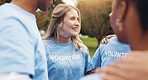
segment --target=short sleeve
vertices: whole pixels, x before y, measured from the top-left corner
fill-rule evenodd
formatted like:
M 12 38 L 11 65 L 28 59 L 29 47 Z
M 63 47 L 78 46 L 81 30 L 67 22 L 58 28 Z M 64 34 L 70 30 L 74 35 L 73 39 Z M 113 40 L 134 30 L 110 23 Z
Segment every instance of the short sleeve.
M 12 18 L 6 18 L 2 20 L 1 18 L 0 23 L 0 73 L 13 72 L 25 73 L 26 74 L 33 75 L 34 73 L 34 44 L 33 39 L 32 39 L 30 34 L 29 34 L 28 30 L 25 26 L 20 20 Z
M 93 65 L 94 63 L 94 68 L 101 67 L 101 61 L 102 63 L 101 56 L 101 49 L 102 45 L 100 45 L 96 51 L 92 59 Z
M 85 68 L 84 73 L 85 73 L 93 69 L 94 67 L 93 62 L 92 64 L 92 59 L 90 58 L 89 51 L 87 52 L 89 53 L 85 53 Z

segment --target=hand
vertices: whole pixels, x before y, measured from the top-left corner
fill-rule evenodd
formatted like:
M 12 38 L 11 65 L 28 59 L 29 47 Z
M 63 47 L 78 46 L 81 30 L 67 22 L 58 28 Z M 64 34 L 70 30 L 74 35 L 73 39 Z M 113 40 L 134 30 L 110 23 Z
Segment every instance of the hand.
M 106 68 L 101 69 L 100 75 L 102 79 L 107 80 L 148 80 L 148 51 L 133 51 L 131 52 L 124 58 L 115 62 L 116 63 L 111 64 Z
M 101 68 L 100 67 L 90 70 L 94 73 L 98 73 L 101 72 Z
M 89 71 L 84 74 L 85 75 L 89 75 L 95 73 L 94 70 L 96 69 L 93 69 Z
M 107 44 L 109 40 L 107 40 L 117 35 L 113 34 L 115 35 L 113 35 L 109 35 L 102 39 L 101 43 L 104 44 L 104 43 Z

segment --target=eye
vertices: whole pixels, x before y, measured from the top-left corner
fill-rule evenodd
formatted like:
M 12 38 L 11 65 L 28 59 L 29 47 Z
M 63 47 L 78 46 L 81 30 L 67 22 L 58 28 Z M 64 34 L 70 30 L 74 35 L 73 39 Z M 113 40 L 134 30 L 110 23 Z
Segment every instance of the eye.
M 76 19 L 79 21 L 79 18 Z
M 71 17 L 73 18 L 70 18 L 70 20 L 75 20 L 75 17 Z

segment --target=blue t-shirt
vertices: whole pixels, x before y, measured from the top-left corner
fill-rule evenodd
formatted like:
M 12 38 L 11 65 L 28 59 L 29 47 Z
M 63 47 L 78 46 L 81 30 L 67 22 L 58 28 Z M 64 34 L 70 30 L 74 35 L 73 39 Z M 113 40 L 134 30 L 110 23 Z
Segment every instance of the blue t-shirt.
M 116 37 L 112 37 L 107 44 L 101 44 L 97 50 L 96 51 L 92 59 L 93 61 L 93 65 L 94 63 L 95 68 L 98 67 L 106 67 L 109 63 L 113 62 L 117 59 L 123 58 L 127 53 L 131 50 L 129 45 L 128 44 L 124 44 L 119 42 Z
M 95 73 L 93 74 L 91 74 L 84 77 L 79 80 L 102 80 L 99 76 L 99 74 Z
M 74 48 L 73 41 L 70 41 L 72 42 L 66 44 L 62 44 L 57 42 L 52 38 L 47 39 L 49 40 L 45 40 L 43 41 L 45 46 L 46 52 L 47 57 L 48 73 L 49 80 L 78 80 L 82 77 L 83 77 L 85 72 L 92 70 L 93 67 L 91 59 L 89 55 L 89 53 L 84 53 L 79 51 L 75 49 Z
M 129 45 L 128 44 L 124 44 L 119 42 L 116 37 L 112 37 L 107 44 L 101 44 L 97 50 L 96 51 L 92 59 L 93 60 L 94 68 L 99 67 L 106 67 L 109 63 L 114 62 L 114 61 L 123 57 L 131 50 Z M 88 75 L 80 79 L 81 80 L 102 80 L 99 76 L 99 74 L 90 74 L 92 75 Z
M 10 3 L 6 3 L 6 4 L 0 6 L 0 74 L 2 73 L 12 72 L 16 72 L 20 73 L 27 74 L 34 80 L 48 80 L 47 69 L 47 63 L 45 49 L 38 30 L 36 23 L 35 15 L 32 14 L 26 11 L 15 5 Z

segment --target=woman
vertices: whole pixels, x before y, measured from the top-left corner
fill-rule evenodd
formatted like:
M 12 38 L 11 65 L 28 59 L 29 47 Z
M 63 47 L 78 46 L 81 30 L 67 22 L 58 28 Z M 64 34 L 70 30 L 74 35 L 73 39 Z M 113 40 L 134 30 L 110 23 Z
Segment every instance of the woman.
M 83 44 L 78 35 L 78 34 L 80 31 L 81 26 L 80 23 L 81 22 L 80 17 L 80 13 L 78 9 L 72 6 L 65 4 L 60 4 L 56 6 L 52 13 L 50 24 L 48 27 L 47 32 L 43 38 L 44 39 L 44 43 L 46 50 L 47 56 L 48 72 L 49 80 L 77 80 L 84 76 L 84 74 L 93 68 L 92 64 L 87 47 Z

